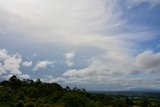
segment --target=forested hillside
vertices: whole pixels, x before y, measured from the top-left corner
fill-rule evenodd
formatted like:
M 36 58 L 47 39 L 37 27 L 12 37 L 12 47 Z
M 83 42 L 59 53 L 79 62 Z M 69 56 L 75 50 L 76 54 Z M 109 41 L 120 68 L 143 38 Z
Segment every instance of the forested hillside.
M 12 76 L 8 81 L 4 81 L 0 82 L 0 107 L 160 107 L 160 101 L 159 99 L 155 99 L 147 98 L 149 99 L 139 98 L 129 98 L 125 96 L 117 96 L 101 94 L 91 93 L 88 92 L 84 89 L 77 89 L 76 87 L 72 89 L 71 90 L 68 86 L 65 88 L 56 83 L 44 83 L 39 79 L 36 81 L 31 80 L 27 79 L 21 80 L 16 77 L 17 76 Z

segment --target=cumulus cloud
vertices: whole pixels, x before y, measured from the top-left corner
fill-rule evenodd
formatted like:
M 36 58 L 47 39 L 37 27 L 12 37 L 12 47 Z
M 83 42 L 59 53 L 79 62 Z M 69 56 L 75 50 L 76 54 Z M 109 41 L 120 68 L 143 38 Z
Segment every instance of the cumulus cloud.
M 12 54 L 8 53 L 8 51 L 4 49 L 0 49 L 0 75 L 3 75 L 3 78 L 6 79 L 10 78 L 12 75 L 16 75 L 20 78 L 23 79 L 27 79 L 31 77 L 27 74 L 23 74 L 19 69 L 20 69 L 20 65 L 22 61 L 21 55 L 17 53 Z
M 76 52 L 75 51 L 71 51 L 63 54 L 65 61 L 66 65 L 70 67 L 74 65 L 74 62 L 73 61 L 76 54 Z
M 46 69 L 48 65 L 49 66 L 52 66 L 53 68 L 54 64 L 53 66 L 54 62 L 46 60 L 42 61 L 38 61 L 36 64 L 34 69 L 35 71 L 41 69 Z
M 0 65 L 1 69 L 0 67 L 1 73 L 1 74 L 5 73 L 9 73 L 8 72 L 15 75 L 17 74 L 21 74 L 21 73 L 20 69 L 19 71 L 20 65 L 22 61 L 21 55 L 17 53 L 11 55 L 9 54 L 8 53 L 5 49 L 0 49 L 0 63 L 1 61 Z
M 26 61 L 22 63 L 22 66 L 29 67 L 31 67 L 33 63 L 32 61 Z

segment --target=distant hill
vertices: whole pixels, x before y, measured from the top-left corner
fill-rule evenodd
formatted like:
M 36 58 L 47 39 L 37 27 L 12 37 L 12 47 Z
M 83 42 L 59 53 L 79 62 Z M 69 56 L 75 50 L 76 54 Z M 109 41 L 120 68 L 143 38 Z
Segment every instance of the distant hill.
M 135 91 L 148 92 L 160 92 L 160 90 L 151 88 L 133 88 L 125 91 Z
M 137 90 L 133 90 L 119 91 L 92 91 L 92 93 L 99 93 L 109 95 L 118 96 L 116 97 L 120 96 L 118 97 L 124 96 L 132 98 L 151 98 L 160 99 L 160 91 L 158 90 L 153 90 L 147 89 L 141 90 L 135 89 Z

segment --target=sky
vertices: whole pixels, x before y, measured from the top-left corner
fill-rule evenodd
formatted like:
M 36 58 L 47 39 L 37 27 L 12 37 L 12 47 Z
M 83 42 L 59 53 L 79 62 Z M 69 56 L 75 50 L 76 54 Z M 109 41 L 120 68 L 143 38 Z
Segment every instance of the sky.
M 35 80 L 38 78 L 45 82 L 56 82 L 65 87 L 66 86 L 84 88 L 88 90 L 107 91 L 129 90 L 138 88 L 160 90 L 160 13 L 160 0 L 0 0 L 0 81 L 9 79 L 12 75 L 16 75 L 19 79 L 31 79 Z

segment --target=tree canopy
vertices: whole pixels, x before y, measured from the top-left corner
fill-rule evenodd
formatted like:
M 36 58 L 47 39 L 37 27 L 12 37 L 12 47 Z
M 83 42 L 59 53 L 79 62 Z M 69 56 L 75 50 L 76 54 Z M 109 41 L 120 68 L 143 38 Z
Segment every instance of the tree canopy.
M 138 98 L 140 99 L 135 98 L 131 98 L 124 96 L 116 96 L 97 93 L 92 93 L 88 92 L 84 89 L 79 89 L 75 86 L 72 90 L 68 85 L 64 88 L 60 85 L 56 83 L 50 83 L 42 82 L 39 78 L 35 81 L 29 79 L 19 80 L 14 74 L 8 81 L 4 81 L 0 82 L 0 107 L 1 107 L 1 104 L 10 104 L 10 107 L 51 107 L 51 105 L 54 107 L 130 107 L 134 106 L 139 107 L 160 107 L 160 100 L 158 99 L 152 99 Z

